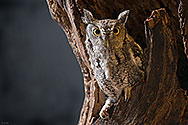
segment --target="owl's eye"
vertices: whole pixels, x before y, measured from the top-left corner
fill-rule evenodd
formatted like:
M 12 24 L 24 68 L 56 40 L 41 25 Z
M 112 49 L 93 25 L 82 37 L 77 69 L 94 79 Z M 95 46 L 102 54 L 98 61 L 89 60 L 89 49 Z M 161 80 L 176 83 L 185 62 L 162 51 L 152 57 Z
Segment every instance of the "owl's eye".
M 114 28 L 113 31 L 114 34 L 117 35 L 119 34 L 119 28 Z
M 93 32 L 95 36 L 99 36 L 100 34 L 100 30 L 97 28 L 96 27 L 93 31 Z

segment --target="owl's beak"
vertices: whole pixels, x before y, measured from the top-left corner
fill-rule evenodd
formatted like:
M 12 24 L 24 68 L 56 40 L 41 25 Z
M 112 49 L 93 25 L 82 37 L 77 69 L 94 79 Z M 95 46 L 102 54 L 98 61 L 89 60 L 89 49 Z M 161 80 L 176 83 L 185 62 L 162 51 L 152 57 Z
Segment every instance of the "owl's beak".
M 109 41 L 107 39 L 106 43 L 107 41 L 107 48 L 109 48 Z

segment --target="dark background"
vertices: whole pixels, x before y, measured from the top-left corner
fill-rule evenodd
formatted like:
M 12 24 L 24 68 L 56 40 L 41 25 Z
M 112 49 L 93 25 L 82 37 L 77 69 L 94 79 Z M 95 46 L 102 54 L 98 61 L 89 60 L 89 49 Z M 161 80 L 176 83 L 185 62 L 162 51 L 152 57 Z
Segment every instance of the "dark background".
M 78 64 L 69 45 L 62 29 L 51 19 L 46 2 L 45 0 L 0 0 L 0 125 L 71 125 L 75 125 L 79 119 L 79 115 L 84 96 L 83 83 L 81 72 Z

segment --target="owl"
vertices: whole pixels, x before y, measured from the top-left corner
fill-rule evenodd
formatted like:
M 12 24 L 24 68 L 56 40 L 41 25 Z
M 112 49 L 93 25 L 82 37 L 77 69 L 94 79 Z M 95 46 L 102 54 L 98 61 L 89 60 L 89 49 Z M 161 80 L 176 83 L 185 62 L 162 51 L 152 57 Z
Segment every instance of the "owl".
M 108 111 L 110 107 L 117 103 L 122 92 L 124 91 L 125 95 L 125 102 L 129 99 L 131 95 L 131 88 L 135 85 L 143 80 L 144 74 L 142 66 L 142 59 L 143 53 L 142 49 L 127 32 L 126 25 L 125 25 L 127 21 L 129 13 L 129 10 L 126 10 L 120 13 L 117 19 L 105 19 L 99 20 L 94 18 L 91 12 L 83 8 L 83 13 L 82 20 L 86 27 L 86 36 L 85 45 L 91 66 L 92 70 L 93 70 L 94 76 L 100 88 L 104 93 L 107 97 L 104 105 L 101 110 L 99 114 L 102 119 L 106 119 L 110 117 Z

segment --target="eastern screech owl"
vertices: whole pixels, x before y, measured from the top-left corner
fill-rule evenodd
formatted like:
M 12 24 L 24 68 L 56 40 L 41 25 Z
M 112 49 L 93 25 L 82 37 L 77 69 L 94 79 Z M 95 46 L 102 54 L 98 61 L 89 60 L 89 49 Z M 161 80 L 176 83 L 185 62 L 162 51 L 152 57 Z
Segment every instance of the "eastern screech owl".
M 107 19 L 99 20 L 95 19 L 90 11 L 83 9 L 83 14 L 82 20 L 86 25 L 86 38 L 85 43 L 88 55 L 89 55 L 89 61 L 91 62 L 91 66 L 93 70 L 94 74 L 99 86 L 107 97 L 107 99 L 99 114 L 101 118 L 105 119 L 109 117 L 108 110 L 113 104 L 117 103 L 120 96 L 123 90 L 125 93 L 125 101 L 130 97 L 130 91 L 133 85 L 139 82 L 143 79 L 144 73 L 142 67 L 142 60 L 143 52 L 141 48 L 133 39 L 127 32 L 125 25 L 128 18 L 129 10 L 126 10 L 120 13 L 117 19 Z

